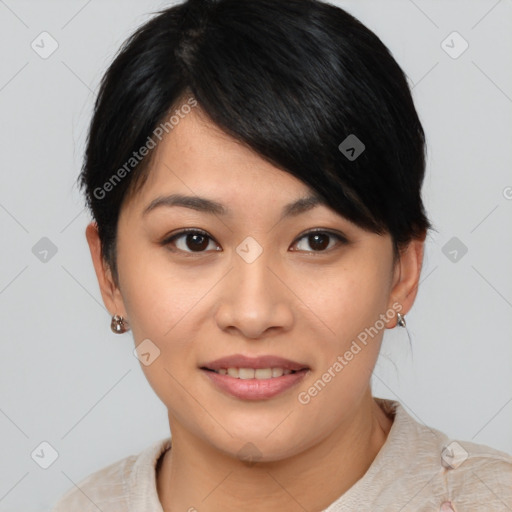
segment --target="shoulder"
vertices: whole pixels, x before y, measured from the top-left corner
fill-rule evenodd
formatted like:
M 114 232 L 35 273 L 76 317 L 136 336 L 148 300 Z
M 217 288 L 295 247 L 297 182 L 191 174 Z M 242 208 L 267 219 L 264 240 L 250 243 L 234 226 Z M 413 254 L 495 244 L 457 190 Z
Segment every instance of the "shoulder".
M 134 499 L 139 497 L 151 503 L 158 499 L 156 492 L 155 467 L 160 454 L 168 448 L 170 439 L 166 438 L 153 444 L 138 454 L 125 457 L 89 475 L 70 488 L 57 502 L 51 512 L 96 512 L 100 510 L 104 512 L 125 512 L 131 509 Z
M 444 503 L 451 503 L 453 510 L 477 512 L 484 511 L 512 511 L 512 456 L 506 453 L 484 445 L 461 440 L 453 440 L 441 431 L 422 424 L 407 413 L 399 403 L 394 402 L 396 428 L 391 440 L 392 455 L 402 454 L 403 462 L 404 482 L 410 490 L 414 488 L 419 489 L 424 485 L 423 490 L 412 500 L 417 510 L 423 510 L 420 503 L 440 506 Z
M 95 472 L 84 478 L 66 492 L 55 505 L 51 512 L 70 512 L 75 511 L 85 512 L 102 510 L 112 512 L 123 509 L 123 500 L 126 493 L 125 485 L 126 477 L 130 472 L 138 456 L 132 455 L 113 463 Z M 113 503 L 122 508 L 112 508 Z
M 483 511 L 508 511 L 512 510 L 512 456 L 488 446 L 460 440 L 443 443 L 441 455 L 443 470 L 441 475 L 440 482 L 448 492 L 456 498 L 454 502 L 460 510 Z

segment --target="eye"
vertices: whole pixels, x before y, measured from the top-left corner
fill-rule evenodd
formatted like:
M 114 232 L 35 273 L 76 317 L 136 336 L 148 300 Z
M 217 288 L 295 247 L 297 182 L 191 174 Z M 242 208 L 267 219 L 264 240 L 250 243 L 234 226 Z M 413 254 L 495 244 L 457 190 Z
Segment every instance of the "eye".
M 213 239 L 204 231 L 197 229 L 188 229 L 175 234 L 170 237 L 165 239 L 161 244 L 165 246 L 174 245 L 178 251 L 181 251 L 187 253 L 197 253 L 206 252 L 212 241 L 215 244 Z M 170 250 L 174 251 L 176 250 L 171 248 Z M 217 251 L 222 249 L 213 249 Z
M 164 246 L 171 246 L 170 250 L 174 252 L 181 252 L 190 254 L 207 252 L 208 248 L 212 249 L 211 244 L 213 244 L 213 250 L 218 251 L 222 250 L 208 233 L 199 229 L 187 229 L 179 232 L 167 238 L 160 243 Z M 336 245 L 336 241 L 340 244 L 349 244 L 348 240 L 341 234 L 324 230 L 318 229 L 303 234 L 294 244 L 299 248 L 294 250 L 309 252 L 327 252 Z M 309 249 L 305 246 L 309 245 Z
M 313 230 L 301 236 L 295 244 L 298 246 L 302 243 L 302 247 L 299 247 L 299 251 L 314 252 L 327 252 L 337 244 L 331 242 L 335 239 L 338 243 L 347 244 L 348 240 L 342 235 L 334 232 L 322 230 Z M 308 244 L 312 251 L 306 247 Z M 303 239 L 305 242 L 301 242 Z

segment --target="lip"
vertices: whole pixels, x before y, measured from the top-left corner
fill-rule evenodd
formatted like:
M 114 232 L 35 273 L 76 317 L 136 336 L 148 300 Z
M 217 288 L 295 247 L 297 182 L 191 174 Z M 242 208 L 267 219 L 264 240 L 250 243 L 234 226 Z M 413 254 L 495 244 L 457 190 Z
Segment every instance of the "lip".
M 296 372 L 269 379 L 242 379 L 220 374 L 201 368 L 201 372 L 221 391 L 237 398 L 247 400 L 258 400 L 269 399 L 297 385 L 309 373 L 310 369 L 303 369 Z
M 305 369 L 309 369 L 308 365 L 283 358 L 278 356 L 270 355 L 266 355 L 255 357 L 250 357 L 239 354 L 228 356 L 200 365 L 200 368 L 206 368 L 212 370 L 218 370 L 222 368 L 228 368 L 232 367 L 241 368 L 251 368 L 256 369 L 278 367 L 286 370 L 297 371 Z
M 249 400 L 260 400 L 272 398 L 299 384 L 311 370 L 307 365 L 277 356 L 267 355 L 256 357 L 250 357 L 237 354 L 222 358 L 200 365 L 200 370 L 218 390 L 240 399 Z M 210 370 L 218 370 L 222 368 L 234 368 L 280 368 L 296 372 L 268 379 L 241 379 L 216 373 Z

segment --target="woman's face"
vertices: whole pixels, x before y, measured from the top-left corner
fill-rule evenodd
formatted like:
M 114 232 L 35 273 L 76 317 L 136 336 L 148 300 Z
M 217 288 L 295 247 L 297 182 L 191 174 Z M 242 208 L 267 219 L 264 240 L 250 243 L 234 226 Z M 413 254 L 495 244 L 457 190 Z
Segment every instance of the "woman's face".
M 399 277 L 393 264 L 391 237 L 366 232 L 321 203 L 306 209 L 295 208 L 285 216 L 289 205 L 311 194 L 309 187 L 286 172 L 282 172 L 208 123 L 197 107 L 182 120 L 161 142 L 147 182 L 136 196 L 122 208 L 118 226 L 118 266 L 120 285 L 110 311 L 127 317 L 140 355 L 142 369 L 153 389 L 168 409 L 171 432 L 187 432 L 200 442 L 237 457 L 251 447 L 262 460 L 276 460 L 297 454 L 337 431 L 352 417 L 369 389 L 369 383 L 385 328 L 396 326 L 396 313 L 404 303 L 393 288 Z M 221 358 L 242 355 L 251 360 L 219 363 L 218 367 L 259 367 L 257 382 L 203 369 Z M 199 205 L 199 197 L 220 204 L 226 212 L 164 204 L 146 210 L 156 199 L 177 194 L 190 197 L 190 205 Z M 296 365 L 297 373 L 273 377 L 262 368 L 286 368 L 285 361 L 252 360 L 263 356 L 282 358 Z M 186 229 L 201 230 L 205 235 L 184 234 L 171 238 Z M 251 371 L 241 370 L 242 377 L 251 377 Z M 316 238 L 307 233 L 320 229 Z

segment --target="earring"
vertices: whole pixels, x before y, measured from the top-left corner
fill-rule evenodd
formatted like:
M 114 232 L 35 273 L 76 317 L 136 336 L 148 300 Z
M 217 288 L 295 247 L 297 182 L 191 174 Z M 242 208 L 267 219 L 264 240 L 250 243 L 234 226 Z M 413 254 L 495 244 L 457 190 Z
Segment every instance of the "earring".
M 405 315 L 400 314 L 402 313 L 397 313 L 397 325 L 402 326 L 400 327 L 405 327 L 406 325 L 405 319 Z
M 129 327 L 126 320 L 121 316 L 120 316 L 116 314 L 112 316 L 111 326 L 111 330 L 115 333 L 117 334 L 121 334 L 128 331 Z

